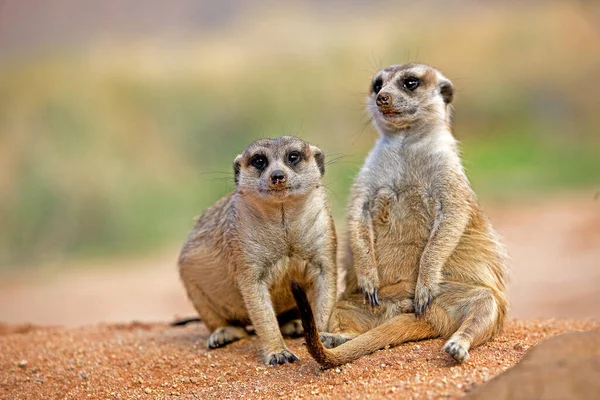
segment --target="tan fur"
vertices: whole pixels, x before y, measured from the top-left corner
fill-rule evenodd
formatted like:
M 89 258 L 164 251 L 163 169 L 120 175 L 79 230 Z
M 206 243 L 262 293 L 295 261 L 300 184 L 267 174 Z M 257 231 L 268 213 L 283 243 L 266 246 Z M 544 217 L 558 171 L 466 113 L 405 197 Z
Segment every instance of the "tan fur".
M 322 365 L 330 366 L 348 362 L 383 347 L 409 341 L 437 337 L 449 338 L 444 349 L 460 363 L 468 358 L 468 350 L 487 341 L 501 330 L 508 305 L 505 289 L 506 255 L 500 240 L 479 206 L 462 167 L 455 140 L 450 131 L 450 103 L 453 97 L 452 84 L 438 70 L 422 64 L 407 64 L 389 67 L 379 72 L 374 79 L 374 86 L 381 86 L 379 105 L 376 100 L 378 94 L 371 91 L 367 106 L 381 135 L 357 176 L 351 194 L 347 223 L 348 230 L 346 248 L 350 251 L 341 258 L 346 272 L 346 289 L 333 311 L 328 333 L 321 333 L 321 341 L 307 340 L 308 346 L 318 346 L 310 351 L 321 354 Z M 412 91 L 404 86 L 410 77 L 419 78 L 420 85 Z M 406 303 L 414 299 L 414 309 Z M 336 348 L 327 351 L 322 345 Z
M 336 297 L 336 236 L 321 178 L 324 171 L 324 157 L 319 149 L 297 138 L 288 136 L 275 139 L 261 139 L 251 144 L 234 162 L 236 190 L 219 201 L 199 218 L 182 249 L 179 259 L 180 275 L 189 297 L 200 316 L 212 333 L 208 341 L 209 348 L 219 347 L 247 336 L 245 325 L 252 322 L 259 338 L 263 361 L 272 364 L 294 361 L 298 359 L 285 346 L 276 317 L 296 308 L 288 286 L 290 278 L 295 278 L 309 287 L 314 301 L 319 329 L 325 331 Z M 302 334 L 300 321 L 287 321 L 280 329 L 288 335 Z M 268 165 L 261 170 L 251 163 L 259 155 L 268 159 Z M 284 183 L 271 182 L 274 171 L 283 171 L 287 177 Z M 293 150 L 302 157 L 297 164 L 290 163 L 288 157 Z

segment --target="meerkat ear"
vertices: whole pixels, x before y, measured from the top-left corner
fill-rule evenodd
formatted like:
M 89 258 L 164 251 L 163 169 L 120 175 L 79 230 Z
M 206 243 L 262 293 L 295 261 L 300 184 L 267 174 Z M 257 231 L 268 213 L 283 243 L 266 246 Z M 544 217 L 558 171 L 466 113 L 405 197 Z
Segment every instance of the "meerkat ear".
M 310 145 L 310 148 L 320 172 L 321 176 L 323 176 L 325 172 L 325 157 L 322 151 L 317 147 L 313 145 Z
M 454 94 L 454 90 L 451 82 L 446 80 L 441 82 L 439 86 L 440 92 L 445 104 L 449 104 L 452 102 Z
M 235 159 L 233 165 L 234 177 L 234 181 L 237 187 L 239 180 L 239 174 L 240 172 L 242 155 L 240 153 Z

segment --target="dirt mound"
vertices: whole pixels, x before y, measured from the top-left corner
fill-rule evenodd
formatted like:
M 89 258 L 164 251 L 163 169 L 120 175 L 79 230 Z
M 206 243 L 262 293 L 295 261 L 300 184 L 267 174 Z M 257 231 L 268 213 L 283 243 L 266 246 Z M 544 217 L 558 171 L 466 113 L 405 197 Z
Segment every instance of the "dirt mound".
M 287 398 L 385 398 L 457 398 L 514 365 L 530 347 L 545 339 L 567 331 L 600 329 L 600 323 L 589 321 L 531 321 L 509 320 L 501 336 L 471 352 L 471 358 L 465 365 L 456 365 L 441 349 L 443 340 L 432 340 L 407 344 L 391 349 L 379 351 L 340 368 L 322 371 L 309 356 L 300 339 L 287 341 L 288 345 L 302 360 L 301 364 L 286 365 L 275 368 L 262 365 L 257 356 L 257 339 L 252 337 L 214 351 L 206 351 L 207 329 L 201 324 L 177 328 L 162 324 L 140 324 L 100 325 L 69 329 L 34 327 L 12 330 L 5 326 L 0 339 L 0 398 L 23 399 L 52 398 L 161 398 L 195 398 L 204 399 L 269 398 L 283 396 Z
M 586 332 L 575 332 L 567 333 L 551 339 L 531 349 L 518 364 L 491 381 L 470 395 L 467 399 L 515 399 L 588 399 L 600 393 L 600 337 L 600 330 Z

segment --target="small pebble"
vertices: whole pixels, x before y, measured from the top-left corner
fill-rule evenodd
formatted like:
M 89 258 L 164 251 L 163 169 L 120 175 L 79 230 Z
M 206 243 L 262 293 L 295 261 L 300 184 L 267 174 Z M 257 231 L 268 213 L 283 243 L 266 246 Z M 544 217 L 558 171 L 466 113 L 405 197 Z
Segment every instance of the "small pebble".
M 23 359 L 18 362 L 18 367 L 23 368 L 27 367 L 28 363 L 28 361 Z
M 144 392 L 148 394 L 152 393 L 152 389 L 148 388 L 146 388 L 145 387 Z
M 338 368 L 336 368 L 335 371 L 335 373 L 340 374 L 341 372 L 342 371 Z
M 80 371 L 79 374 L 82 379 L 87 380 L 88 378 L 88 376 L 86 372 L 84 371 Z

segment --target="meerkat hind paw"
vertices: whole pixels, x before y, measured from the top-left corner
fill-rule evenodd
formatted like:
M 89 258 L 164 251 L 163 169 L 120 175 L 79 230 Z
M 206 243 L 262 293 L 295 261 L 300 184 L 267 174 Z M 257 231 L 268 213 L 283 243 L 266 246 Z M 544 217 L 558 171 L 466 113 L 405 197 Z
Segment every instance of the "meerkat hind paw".
M 451 339 L 445 344 L 443 349 L 457 361 L 461 363 L 467 361 L 469 358 L 469 353 L 461 344 L 454 340 Z
M 300 337 L 304 335 L 304 331 L 301 320 L 296 319 L 287 322 L 280 327 L 282 334 L 289 337 L 294 338 Z
M 338 334 L 333 334 L 325 332 L 321 332 L 323 333 L 319 333 L 320 339 L 324 346 L 329 349 L 334 348 L 352 339 Z
M 217 329 L 209 336 L 207 345 L 209 349 L 213 349 L 217 348 L 222 347 L 228 344 L 241 339 L 248 335 L 244 328 L 240 327 L 230 326 L 226 326 Z

